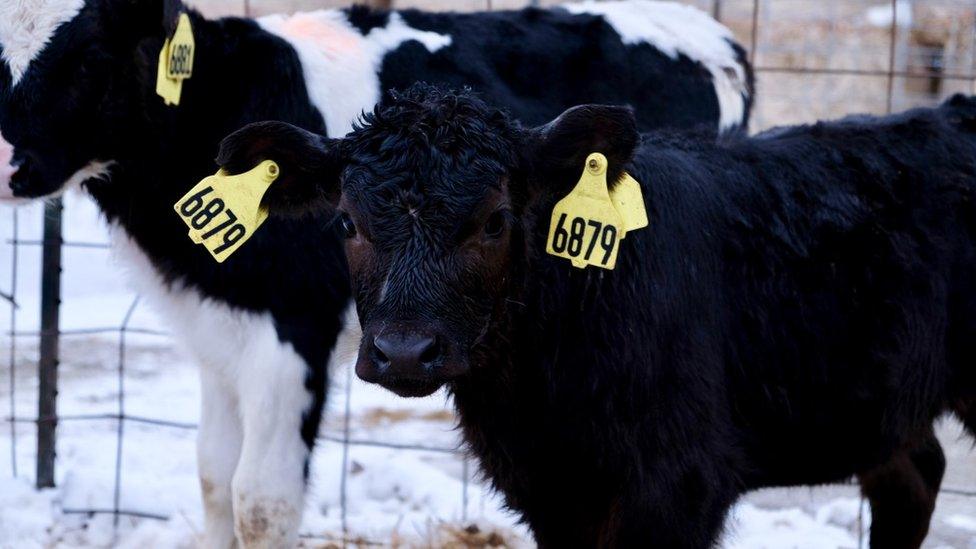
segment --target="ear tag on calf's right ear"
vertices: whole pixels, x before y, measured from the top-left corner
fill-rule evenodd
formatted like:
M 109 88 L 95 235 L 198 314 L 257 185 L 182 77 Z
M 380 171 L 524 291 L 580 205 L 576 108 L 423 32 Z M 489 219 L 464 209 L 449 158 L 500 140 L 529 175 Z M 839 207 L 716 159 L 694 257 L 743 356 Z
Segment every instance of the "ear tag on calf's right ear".
M 606 176 L 608 162 L 605 156 L 599 153 L 592 153 L 587 159 L 584 171 L 578 183 L 571 192 L 557 203 L 553 209 L 546 249 L 547 253 L 570 260 L 575 267 L 584 268 L 589 265 L 612 270 L 615 266 L 620 241 L 624 234 L 626 226 L 624 218 L 613 204 L 608 188 Z
M 227 175 L 223 170 L 212 176 L 205 178 L 178 201 L 173 208 L 190 229 L 188 235 L 193 242 L 204 245 L 218 263 L 222 263 L 247 241 L 268 217 L 267 209 L 261 206 L 262 198 L 269 187 L 280 175 L 278 165 L 269 159 L 248 172 L 234 176 Z

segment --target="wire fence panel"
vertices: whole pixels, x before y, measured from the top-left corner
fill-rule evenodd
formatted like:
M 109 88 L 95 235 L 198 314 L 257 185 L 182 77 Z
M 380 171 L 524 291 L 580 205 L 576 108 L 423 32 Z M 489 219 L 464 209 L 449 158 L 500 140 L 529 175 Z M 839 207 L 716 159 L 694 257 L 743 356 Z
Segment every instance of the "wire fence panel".
M 852 112 L 890 112 L 911 106 L 933 104 L 954 92 L 976 93 L 976 0 L 911 2 L 900 0 L 883 3 L 860 0 L 837 0 L 813 3 L 806 0 L 690 0 L 686 2 L 708 11 L 734 30 L 756 68 L 758 87 L 753 131 L 777 125 L 837 117 Z M 58 201 L 46 207 L 44 240 L 21 239 L 21 219 L 15 208 L 10 215 L 11 237 L 7 242 L 10 261 L 9 289 L 0 287 L 0 300 L 9 310 L 8 388 L 10 401 L 6 419 L 10 440 L 10 473 L 14 478 L 22 474 L 23 463 L 18 463 L 18 425 L 34 425 L 37 430 L 36 477 L 37 487 L 54 486 L 57 426 L 79 422 L 104 422 L 116 425 L 111 506 L 62 507 L 63 514 L 112 515 L 115 526 L 121 516 L 165 520 L 169 517 L 124 505 L 126 425 L 133 424 L 150 428 L 195 431 L 197 424 L 128 413 L 126 393 L 127 336 L 168 337 L 164 331 L 130 325 L 140 300 L 132 299 L 119 326 L 60 329 L 57 322 L 62 248 L 90 253 L 110 247 L 104 242 L 60 239 L 61 207 Z M 57 374 L 59 342 L 65 338 L 115 335 L 118 339 L 115 413 L 57 414 Z M 348 517 L 351 450 L 356 447 L 439 454 L 458 457 L 462 463 L 461 520 L 468 521 L 471 460 L 460 448 L 365 439 L 353 436 L 351 418 L 353 374 L 351 368 L 346 370 L 344 410 L 340 429 L 323 428 L 320 441 L 342 445 L 339 501 L 343 544 L 351 538 Z M 40 330 L 18 330 L 18 267 L 27 250 L 41 248 L 43 260 L 43 311 Z M 38 415 L 19 415 L 16 402 L 19 339 L 41 340 Z M 257 0 L 215 2 L 212 10 L 261 14 L 273 7 L 296 6 L 294 2 L 261 3 Z M 474 0 L 470 8 L 506 8 L 524 5 L 547 5 L 553 2 Z M 976 487 L 944 486 L 941 493 L 976 499 Z M 867 544 L 863 518 L 858 518 L 858 545 Z M 430 0 L 413 2 L 393 2 L 393 6 L 430 6 Z M 334 4 L 315 0 L 299 4 L 304 8 Z M 304 533 L 303 538 L 316 539 L 321 537 Z M 858 511 L 863 515 L 864 501 Z

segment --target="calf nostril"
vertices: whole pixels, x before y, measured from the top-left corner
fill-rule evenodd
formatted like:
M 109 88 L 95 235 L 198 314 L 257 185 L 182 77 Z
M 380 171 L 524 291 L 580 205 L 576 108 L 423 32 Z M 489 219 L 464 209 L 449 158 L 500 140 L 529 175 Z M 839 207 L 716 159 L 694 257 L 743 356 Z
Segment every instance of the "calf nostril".
M 419 357 L 420 363 L 427 365 L 437 360 L 440 355 L 440 346 L 436 338 L 429 338 L 424 344 L 423 342 L 424 347 Z
M 375 337 L 373 343 L 373 351 L 374 359 L 378 362 L 382 364 L 387 364 L 390 362 L 389 358 L 383 348 L 386 343 L 379 337 Z
M 419 366 L 428 366 L 440 357 L 440 347 L 436 337 L 410 333 L 405 334 L 399 333 L 388 333 L 377 336 L 373 339 L 373 352 L 374 360 L 382 366 L 388 366 L 394 369 L 410 369 Z

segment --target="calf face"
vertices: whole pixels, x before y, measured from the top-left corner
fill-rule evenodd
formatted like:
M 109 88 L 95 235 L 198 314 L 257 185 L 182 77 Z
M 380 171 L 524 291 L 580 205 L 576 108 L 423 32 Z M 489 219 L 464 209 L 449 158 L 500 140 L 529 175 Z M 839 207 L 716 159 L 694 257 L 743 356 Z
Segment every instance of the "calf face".
M 510 307 L 517 306 L 526 270 L 545 242 L 534 226 L 552 204 L 574 186 L 588 153 L 604 152 L 618 176 L 639 139 L 631 111 L 620 107 L 588 106 L 573 108 L 545 127 L 523 130 L 504 113 L 491 108 L 468 92 L 447 92 L 421 85 L 393 98 L 389 104 L 365 116 L 363 124 L 343 140 L 327 140 L 282 123 L 261 123 L 244 129 L 225 140 L 218 162 L 234 174 L 246 170 L 264 159 L 275 159 L 281 166 L 281 178 L 265 197 L 273 212 L 299 214 L 310 204 L 336 208 L 336 219 L 346 236 L 346 252 L 364 336 L 356 369 L 362 379 L 380 384 L 403 396 L 424 396 L 473 369 L 490 367 L 485 351 Z
M 142 85 L 141 76 L 133 73 L 131 66 L 151 67 L 153 48 L 158 54 L 159 44 L 147 44 L 146 37 L 164 34 L 164 22 L 172 18 L 180 3 L 174 0 L 25 0 L 0 6 L 0 128 L 13 148 L 11 160 L 3 164 L 16 172 L 9 178 L 9 194 L 29 199 L 54 194 L 69 184 L 80 183 L 103 174 L 112 159 L 107 156 L 114 133 L 142 109 L 131 103 L 129 91 Z

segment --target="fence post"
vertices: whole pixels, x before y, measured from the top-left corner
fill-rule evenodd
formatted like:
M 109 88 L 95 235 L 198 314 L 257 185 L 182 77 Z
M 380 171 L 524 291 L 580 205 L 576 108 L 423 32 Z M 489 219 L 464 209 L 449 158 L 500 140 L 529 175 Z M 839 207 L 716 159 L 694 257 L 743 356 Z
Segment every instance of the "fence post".
M 57 417 L 57 391 L 59 352 L 59 324 L 62 232 L 61 226 L 63 205 L 60 198 L 47 203 L 44 210 L 43 254 L 41 294 L 41 321 L 37 439 L 36 485 L 37 489 L 55 486 L 55 456 Z

